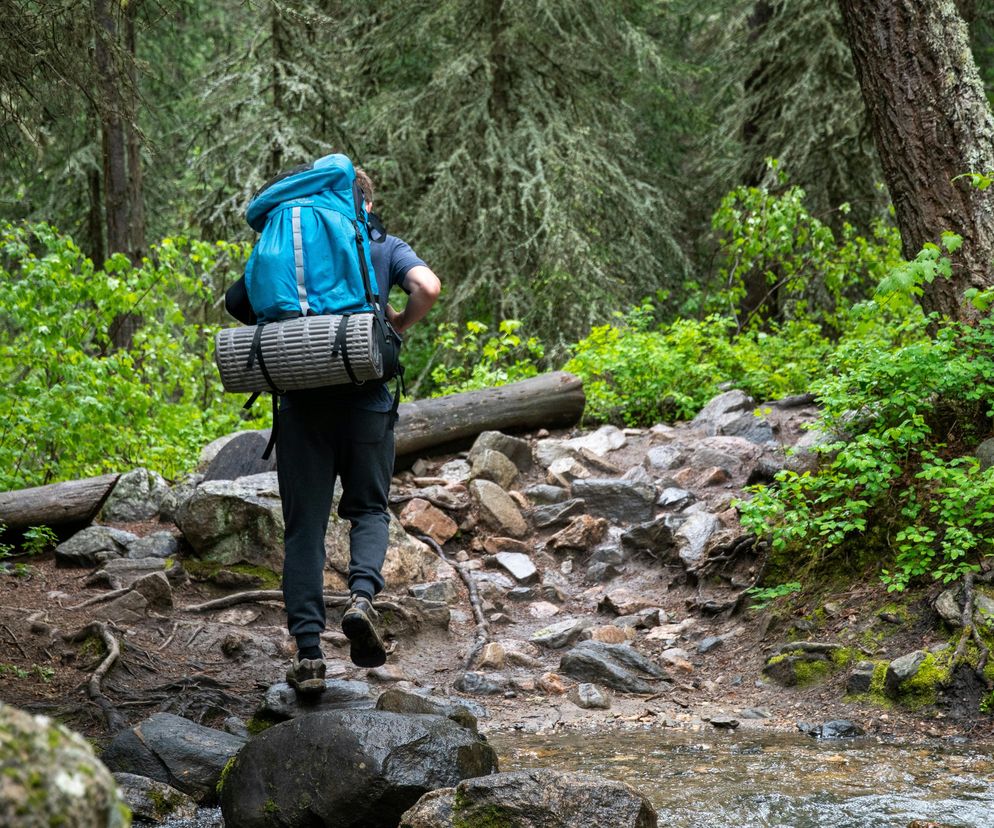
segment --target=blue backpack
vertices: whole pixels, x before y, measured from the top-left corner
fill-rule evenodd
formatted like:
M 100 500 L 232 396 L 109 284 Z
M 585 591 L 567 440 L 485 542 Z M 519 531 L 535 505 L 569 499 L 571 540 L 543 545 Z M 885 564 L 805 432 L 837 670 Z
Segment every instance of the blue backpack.
M 246 217 L 250 227 L 261 233 L 245 268 L 245 281 L 248 297 L 256 316 L 265 323 L 314 314 L 382 313 L 368 248 L 372 232 L 376 241 L 383 241 L 382 227 L 371 226 L 352 163 L 344 154 L 332 154 L 278 176 L 260 189 L 251 200 Z

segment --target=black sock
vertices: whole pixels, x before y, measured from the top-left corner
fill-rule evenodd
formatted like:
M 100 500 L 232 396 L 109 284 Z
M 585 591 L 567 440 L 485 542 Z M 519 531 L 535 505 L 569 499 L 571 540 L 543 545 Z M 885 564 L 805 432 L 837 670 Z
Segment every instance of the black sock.
M 298 650 L 298 659 L 303 660 L 307 659 L 311 660 L 316 659 L 323 659 L 323 653 L 319 646 L 315 645 L 311 645 L 302 648 Z

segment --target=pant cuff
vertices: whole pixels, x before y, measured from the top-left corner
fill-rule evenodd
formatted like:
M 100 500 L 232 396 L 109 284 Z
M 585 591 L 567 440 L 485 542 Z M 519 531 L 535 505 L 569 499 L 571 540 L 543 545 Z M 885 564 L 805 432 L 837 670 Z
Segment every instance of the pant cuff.
M 351 581 L 349 586 L 352 593 L 360 592 L 365 593 L 371 597 L 374 597 L 378 591 L 374 582 L 371 580 L 363 578 L 356 578 Z
M 297 649 L 300 650 L 309 647 L 320 647 L 320 635 L 317 633 L 304 633 L 296 636 Z

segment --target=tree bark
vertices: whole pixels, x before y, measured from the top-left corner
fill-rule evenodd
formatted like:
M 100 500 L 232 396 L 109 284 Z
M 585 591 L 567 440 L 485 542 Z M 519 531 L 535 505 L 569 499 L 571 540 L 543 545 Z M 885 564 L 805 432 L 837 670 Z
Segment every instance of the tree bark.
M 87 524 L 94 518 L 118 479 L 119 474 L 109 474 L 103 476 L 0 493 L 0 522 L 9 530 L 19 531 L 38 525 L 53 527 L 71 524 Z
M 972 172 L 990 174 L 994 169 L 994 120 L 969 45 L 968 32 L 953 0 L 839 0 L 848 40 L 893 204 L 906 258 L 913 258 L 926 242 L 939 242 L 942 231 L 951 231 L 963 237 L 963 247 L 953 256 L 953 277 L 923 285 L 922 307 L 959 319 L 974 319 L 976 313 L 962 302 L 963 290 L 972 287 L 981 289 L 991 286 L 994 254 L 994 188 L 979 192 L 961 175 Z
M 553 372 L 503 386 L 402 404 L 399 409 L 400 417 L 395 430 L 397 456 L 457 445 L 468 441 L 487 430 L 519 430 L 573 426 L 581 417 L 585 403 L 582 381 L 567 372 Z

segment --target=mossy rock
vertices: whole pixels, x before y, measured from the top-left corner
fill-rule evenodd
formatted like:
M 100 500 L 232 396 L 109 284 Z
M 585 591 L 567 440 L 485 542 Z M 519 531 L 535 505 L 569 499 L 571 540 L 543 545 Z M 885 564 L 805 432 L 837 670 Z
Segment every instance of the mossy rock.
M 837 664 L 833 656 L 817 653 L 812 653 L 796 650 L 770 657 L 763 669 L 763 674 L 783 687 L 802 687 L 820 683 L 845 664 Z

